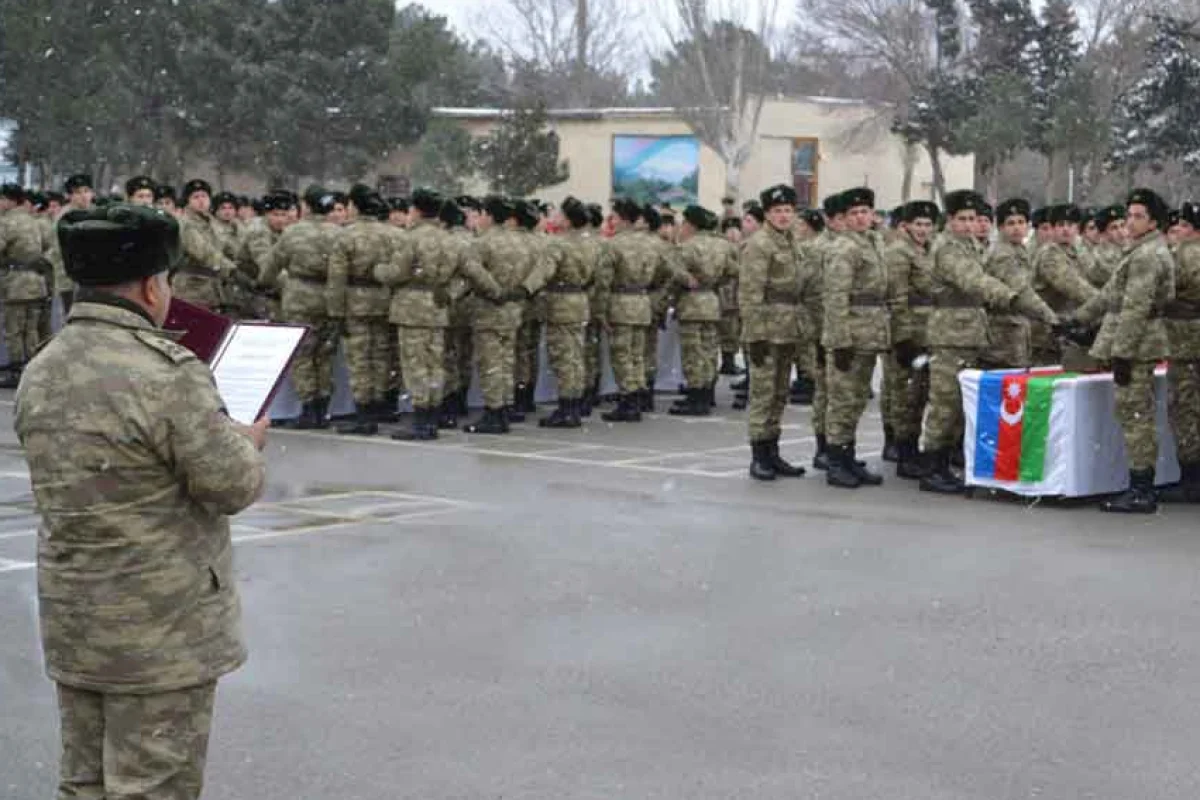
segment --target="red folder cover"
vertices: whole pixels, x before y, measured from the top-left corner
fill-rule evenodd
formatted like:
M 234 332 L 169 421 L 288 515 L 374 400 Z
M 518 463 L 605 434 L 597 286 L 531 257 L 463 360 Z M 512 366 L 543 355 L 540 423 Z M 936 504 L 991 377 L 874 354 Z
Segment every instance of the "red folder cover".
M 203 308 L 173 297 L 164 326 L 164 330 L 177 331 L 182 333 L 179 343 L 191 350 L 202 360 L 209 364 L 232 324 L 232 320 Z

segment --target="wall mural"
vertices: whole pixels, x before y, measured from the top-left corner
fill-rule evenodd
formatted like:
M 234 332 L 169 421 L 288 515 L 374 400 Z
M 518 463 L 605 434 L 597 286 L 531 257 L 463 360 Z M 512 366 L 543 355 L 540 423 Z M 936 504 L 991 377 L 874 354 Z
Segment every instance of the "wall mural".
M 696 136 L 658 136 L 614 135 L 613 140 L 613 158 L 612 197 L 630 197 L 642 203 L 669 203 L 676 208 L 698 202 L 698 188 L 700 145 Z

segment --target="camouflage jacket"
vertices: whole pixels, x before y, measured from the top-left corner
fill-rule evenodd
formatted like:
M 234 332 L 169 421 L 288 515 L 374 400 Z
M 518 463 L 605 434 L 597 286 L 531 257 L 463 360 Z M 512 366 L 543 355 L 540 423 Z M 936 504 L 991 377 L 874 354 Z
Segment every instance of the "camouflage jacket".
M 1029 366 L 1032 355 L 1030 345 L 1030 321 L 1022 314 L 993 310 L 988 313 L 988 331 L 989 339 L 988 358 L 992 363 L 1015 367 Z M 1032 273 L 1027 250 L 1022 246 L 1016 246 L 1002 240 L 996 244 L 984 265 L 985 272 L 1019 292 L 1025 292 L 1032 288 Z
M 1170 344 L 1170 355 L 1173 360 L 1200 360 L 1200 239 L 1192 238 L 1182 242 L 1175 251 L 1175 298 L 1167 307 L 1164 315 Z
M 660 269 L 661 251 L 642 233 L 632 230 L 619 231 L 607 242 L 611 269 L 606 284 L 600 287 L 601 295 L 598 301 L 604 305 L 604 317 L 608 324 L 617 325 L 650 326 L 654 317 L 650 292 L 654 280 Z
M 450 328 L 469 330 L 472 326 L 479 304 L 478 299 L 470 294 L 470 287 L 461 275 L 454 278 L 450 294 L 453 299 L 448 312 Z M 457 246 L 462 258 L 468 258 L 477 236 L 463 225 L 448 229 L 453 244 Z
M 651 280 L 649 293 L 652 310 L 652 325 L 657 326 L 664 321 L 671 304 L 671 293 L 670 288 L 673 278 L 677 273 L 679 254 L 678 246 L 663 239 L 656 233 L 646 231 L 645 235 L 651 240 L 652 246 L 658 250 L 659 260 Z
M 893 303 L 881 241 L 874 232 L 845 234 L 845 240 L 850 246 L 836 248 L 823 269 L 822 291 L 823 321 L 821 343 L 827 350 L 850 349 L 861 352 L 882 352 L 891 348 L 889 305 Z
M 884 251 L 889 283 L 889 295 L 892 300 L 891 313 L 892 339 L 893 343 L 908 342 L 921 349 L 927 346 L 927 326 L 932 306 L 930 275 L 932 260 L 928 247 L 919 247 L 907 234 L 895 237 Z
M 1092 322 L 1102 317 L 1101 327 L 1091 351 L 1093 357 L 1104 362 L 1117 358 L 1142 361 L 1155 361 L 1168 357 L 1171 353 L 1163 314 L 1175 299 L 1175 265 L 1164 237 L 1155 230 L 1135 242 L 1130 242 L 1117 269 L 1102 291 L 1075 312 L 1075 317 L 1084 322 Z
M 936 348 L 958 348 L 983 350 L 988 344 L 986 308 L 1007 312 L 1013 308 L 1029 316 L 1036 316 L 1048 322 L 1056 321 L 1053 312 L 1030 290 L 1023 292 L 1008 286 L 984 272 L 973 238 L 947 235 L 940 242 L 934 253 L 931 285 L 934 307 L 931 313 L 927 331 L 929 346 Z
M 525 287 L 528 292 L 541 292 L 544 301 L 546 322 L 553 325 L 581 325 L 589 321 L 589 297 L 600 255 L 599 244 L 594 238 L 576 228 L 549 240 L 546 250 L 547 257 L 526 281 Z
M 391 258 L 394 239 L 386 223 L 367 217 L 361 217 L 344 227 L 332 243 L 329 256 L 329 267 L 326 288 L 327 312 L 332 319 L 384 317 L 388 316 L 392 292 L 375 278 L 376 266 L 388 263 Z
M 1034 263 L 1033 288 L 1037 293 L 1056 313 L 1066 314 L 1095 297 L 1098 291 L 1085 277 L 1075 249 L 1058 244 L 1047 244 L 1042 247 Z M 1034 321 L 1031 325 L 1031 342 L 1034 349 L 1055 350 L 1056 346 L 1048 326 Z
M 27 210 L 18 208 L 10 211 L 0 217 L 0 268 L 3 272 L 3 298 L 5 302 L 38 301 L 49 296 L 49 288 L 53 273 L 51 261 L 45 256 L 49 245 L 45 238 L 43 225 Z
M 140 309 L 121 299 L 85 292 L 71 310 L 66 327 L 29 363 L 16 395 L 15 427 L 28 463 L 34 495 L 42 519 L 38 539 L 38 583 L 43 649 L 51 679 L 96 692 L 150 693 L 174 690 L 209 682 L 239 666 L 245 659 L 228 518 L 254 503 L 265 484 L 265 459 L 227 417 L 207 366 L 157 328 Z
M 284 319 L 291 321 L 305 321 L 326 316 L 328 309 L 326 292 L 329 270 L 329 261 L 334 243 L 341 234 L 341 227 L 324 221 L 321 216 L 305 218 L 285 229 L 279 238 L 264 271 L 259 277 L 260 284 L 270 287 L 282 279 L 283 285 L 282 308 Z
M 1122 257 L 1122 248 L 1117 244 L 1110 242 L 1101 242 L 1092 248 L 1091 271 L 1086 277 L 1093 286 L 1101 288 L 1105 285 L 1115 270 Z
M 735 255 L 724 239 L 712 232 L 699 232 L 680 246 L 673 266 L 675 270 L 676 316 L 680 322 L 719 322 L 721 318 L 719 292 L 725 286 L 736 282 L 739 268 Z M 694 279 L 696 285 L 691 288 L 689 279 Z
M 779 231 L 765 224 L 747 240 L 739 275 L 739 301 L 743 327 L 742 340 L 747 343 L 766 341 L 777 344 L 790 344 L 808 339 L 812 331 L 804 305 L 806 294 L 815 290 L 816 277 L 806 264 L 792 231 Z
M 214 310 L 225 303 L 225 294 L 222 290 L 223 280 L 235 270 L 235 264 L 224 254 L 222 241 L 209 214 L 186 209 L 180 221 L 181 226 L 180 237 L 182 257 L 172 276 L 172 292 L 182 300 Z
M 481 299 L 474 304 L 473 328 L 480 330 L 516 330 L 522 323 L 527 297 L 522 288 L 534 270 L 536 253 L 530 248 L 536 246 L 529 236 L 519 231 L 493 226 L 474 239 L 466 254 L 472 269 L 482 269 L 490 275 L 505 301 L 499 303 Z
M 730 257 L 733 261 L 735 266 L 735 272 L 733 280 L 723 285 L 718 292 L 722 316 L 737 317 L 739 313 L 739 306 L 737 290 L 743 246 L 726 240 L 722 239 L 730 253 Z
M 241 239 L 242 230 L 238 222 L 226 222 L 213 215 L 212 220 L 213 227 L 221 244 L 221 252 L 232 261 L 236 261 L 241 249 Z
M 389 321 L 400 326 L 446 328 L 449 324 L 449 308 L 454 299 L 455 278 L 461 276 L 473 289 L 488 299 L 498 299 L 501 295 L 499 287 L 485 269 L 468 257 L 448 233 L 431 220 L 421 220 L 402 237 L 391 234 L 394 251 L 390 260 L 375 266 L 375 278 L 386 286 L 397 287 L 392 297 Z

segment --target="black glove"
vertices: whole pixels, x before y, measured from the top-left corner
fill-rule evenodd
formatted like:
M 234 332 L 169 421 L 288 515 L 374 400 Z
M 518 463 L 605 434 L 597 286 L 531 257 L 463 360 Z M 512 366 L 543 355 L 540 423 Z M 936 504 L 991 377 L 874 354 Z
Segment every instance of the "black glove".
M 912 363 L 919 353 L 919 350 L 912 341 L 904 341 L 897 343 L 894 347 L 894 353 L 896 361 L 902 368 L 911 368 Z
M 451 302 L 451 297 L 446 287 L 437 287 L 432 292 L 434 303 L 440 308 L 447 308 Z
M 747 344 L 746 349 L 748 355 L 752 366 L 760 368 L 764 366 L 768 353 L 768 343 L 764 341 L 757 341 Z
M 816 347 L 816 362 L 818 366 L 823 369 L 825 368 L 827 361 L 825 348 L 818 344 Z
M 1113 358 L 1111 361 L 1114 383 L 1118 386 L 1124 387 L 1129 385 L 1132 380 L 1132 372 L 1133 364 L 1131 360 L 1122 358 Z
M 853 364 L 853 350 L 846 348 L 841 348 L 833 350 L 834 367 L 841 372 L 848 372 L 851 368 Z
M 1070 320 L 1061 320 L 1050 325 L 1051 334 L 1057 339 L 1072 339 L 1072 333 L 1077 324 Z

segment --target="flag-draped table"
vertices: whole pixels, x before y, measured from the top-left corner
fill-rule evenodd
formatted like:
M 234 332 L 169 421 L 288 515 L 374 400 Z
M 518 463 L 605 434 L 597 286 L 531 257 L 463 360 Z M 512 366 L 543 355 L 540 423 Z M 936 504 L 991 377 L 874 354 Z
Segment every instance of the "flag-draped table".
M 1070 374 L 1056 367 L 1030 370 L 964 371 L 959 374 L 965 421 L 964 454 L 966 483 L 1029 496 L 1083 497 L 1121 491 L 1128 486 L 1128 469 L 1123 440 L 1115 415 L 1114 387 L 1111 374 Z M 1156 481 L 1159 485 L 1179 480 L 1174 438 L 1167 417 L 1167 385 L 1165 369 L 1160 367 L 1155 374 L 1156 420 L 1159 442 Z

